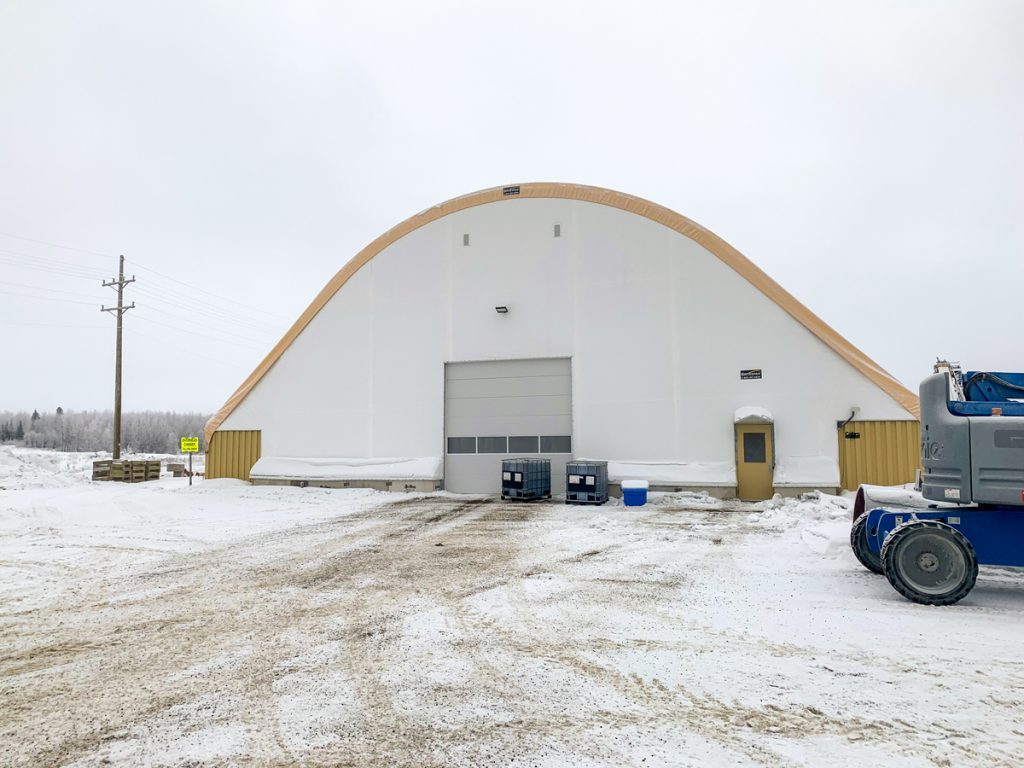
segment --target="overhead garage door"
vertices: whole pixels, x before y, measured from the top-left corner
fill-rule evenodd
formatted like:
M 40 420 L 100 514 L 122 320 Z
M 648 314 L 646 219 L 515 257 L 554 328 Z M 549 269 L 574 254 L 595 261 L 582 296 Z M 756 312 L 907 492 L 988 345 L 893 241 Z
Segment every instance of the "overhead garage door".
M 500 462 L 506 458 L 523 456 L 551 459 L 553 493 L 565 493 L 565 463 L 572 458 L 571 369 L 570 359 L 534 359 L 457 363 L 446 363 L 446 391 L 445 427 L 446 435 L 445 488 L 450 491 L 464 493 L 500 493 Z

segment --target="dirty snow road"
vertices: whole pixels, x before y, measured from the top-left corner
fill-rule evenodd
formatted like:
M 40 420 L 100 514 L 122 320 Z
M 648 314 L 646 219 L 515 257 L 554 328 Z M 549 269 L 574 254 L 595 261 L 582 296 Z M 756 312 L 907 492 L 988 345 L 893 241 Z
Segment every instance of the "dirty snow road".
M 208 482 L 202 494 L 160 481 L 180 505 L 242 492 L 273 503 L 320 502 L 315 519 L 159 552 L 127 567 L 120 552 L 108 569 L 105 549 L 80 577 L 53 580 L 54 541 L 39 543 L 39 528 L 0 528 L 0 574 L 18 573 L 22 591 L 32 594 L 32 568 L 47 578 L 47 594 L 27 602 L 6 592 L 0 611 L 0 764 L 15 766 L 186 765 L 613 766 L 640 765 L 721 766 L 1007 766 L 1018 765 L 1024 738 L 1018 707 L 1024 687 L 1024 580 L 1014 573 L 985 573 L 971 597 L 956 609 L 929 609 L 910 604 L 858 566 L 839 543 L 848 520 L 840 499 L 757 506 L 680 499 L 638 510 L 614 506 L 594 509 L 441 495 L 416 497 L 306 489 L 261 489 Z M 11 516 L 37 502 L 16 492 L 4 497 L 0 512 Z M 137 486 L 117 489 L 144 504 L 158 491 Z

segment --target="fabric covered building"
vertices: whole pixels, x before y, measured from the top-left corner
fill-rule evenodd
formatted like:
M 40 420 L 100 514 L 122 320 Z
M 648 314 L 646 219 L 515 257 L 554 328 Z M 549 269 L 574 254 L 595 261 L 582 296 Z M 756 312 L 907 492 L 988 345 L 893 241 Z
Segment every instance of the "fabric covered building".
M 497 493 L 502 457 L 550 457 L 557 494 L 567 458 L 609 460 L 610 479 L 646 478 L 657 488 L 707 490 L 717 495 L 756 498 L 811 488 L 836 489 L 845 481 L 911 481 L 917 454 L 918 398 L 715 234 L 663 206 L 611 190 L 567 184 L 537 183 L 482 190 L 427 209 L 383 234 L 346 264 L 207 425 L 207 477 L 233 476 L 263 482 Z M 892 477 L 868 476 L 873 464 Z

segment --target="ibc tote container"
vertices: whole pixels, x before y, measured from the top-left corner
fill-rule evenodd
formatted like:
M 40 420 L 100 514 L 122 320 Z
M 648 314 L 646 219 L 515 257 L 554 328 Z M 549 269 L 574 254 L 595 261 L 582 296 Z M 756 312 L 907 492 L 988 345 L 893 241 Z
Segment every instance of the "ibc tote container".
M 604 504 L 608 499 L 608 478 L 606 461 L 575 461 L 566 463 L 566 504 Z
M 529 500 L 534 499 L 551 498 L 551 479 L 550 460 L 534 458 L 515 458 L 502 460 L 502 473 L 501 498 Z

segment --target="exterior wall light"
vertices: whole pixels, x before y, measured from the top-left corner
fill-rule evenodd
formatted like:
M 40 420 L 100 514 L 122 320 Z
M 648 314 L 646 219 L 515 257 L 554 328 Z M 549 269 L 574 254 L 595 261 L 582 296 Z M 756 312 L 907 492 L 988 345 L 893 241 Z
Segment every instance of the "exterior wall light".
M 509 312 L 509 308 L 506 306 L 497 306 L 496 305 L 495 310 L 498 314 L 506 314 Z

